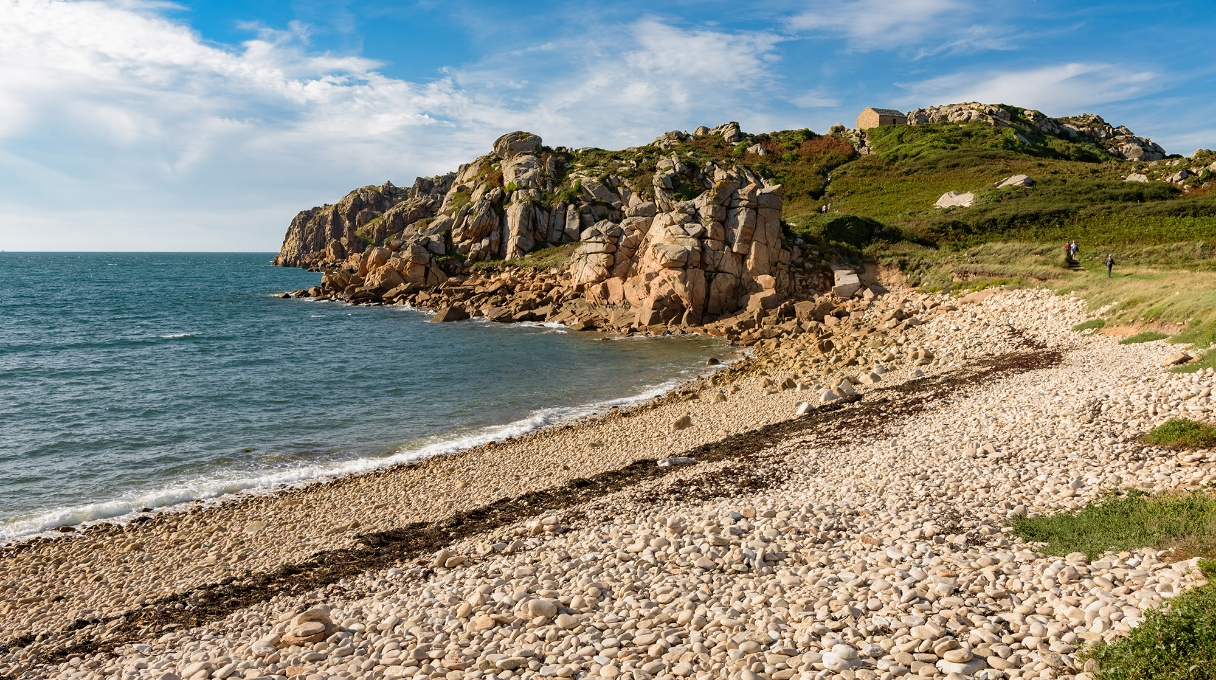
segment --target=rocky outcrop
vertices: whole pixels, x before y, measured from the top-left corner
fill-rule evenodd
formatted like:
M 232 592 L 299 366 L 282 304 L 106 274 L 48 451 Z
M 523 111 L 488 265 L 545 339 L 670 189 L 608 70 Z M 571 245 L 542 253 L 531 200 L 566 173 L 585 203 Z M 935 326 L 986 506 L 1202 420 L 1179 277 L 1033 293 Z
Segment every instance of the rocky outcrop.
M 1131 161 L 1153 161 L 1163 159 L 1166 155 L 1164 149 L 1149 139 L 1135 135 L 1125 126 L 1114 127 L 1093 113 L 1061 118 L 1052 118 L 1036 110 L 1026 109 L 1018 111 L 1025 122 L 1018 122 L 1009 108 L 976 102 L 969 102 L 915 109 L 908 113 L 908 125 L 920 125 L 942 123 L 963 124 L 977 122 L 1001 128 L 1031 125 L 1041 133 L 1098 146 L 1115 158 Z M 1028 142 L 1026 137 L 1019 135 L 1021 142 Z M 1024 133 L 1028 128 L 1022 127 Z
M 637 325 L 648 326 L 673 322 L 694 325 L 741 309 L 770 308 L 791 292 L 791 282 L 779 265 L 790 262 L 791 253 L 782 248 L 781 213 L 782 209 L 781 186 L 769 184 L 746 169 L 697 171 L 672 158 L 653 179 L 655 202 L 635 202 L 627 211 L 627 217 L 618 224 L 604 220 L 581 233 L 581 244 L 571 260 L 574 284 L 587 286 L 589 297 L 613 305 L 624 305 L 637 310 Z M 693 200 L 675 200 L 673 186 L 703 185 L 707 188 Z
M 697 326 L 740 312 L 774 309 L 808 281 L 818 288 L 819 280 L 791 277 L 792 254 L 782 230 L 782 187 L 737 164 L 695 166 L 675 152 L 658 159 L 646 185 L 619 175 L 567 168 L 570 152 L 546 147 L 538 136 L 518 130 L 497 139 L 491 152 L 447 175 L 418 181 L 409 191 L 389 186 L 359 189 L 336 204 L 300 213 L 290 228 L 277 264 L 313 267 L 324 272 L 320 288 L 297 293 L 360 302 L 402 302 L 445 307 L 444 319 L 483 315 L 495 320 L 559 320 L 584 327 L 647 328 Z M 515 260 L 540 247 L 576 243 L 568 263 L 546 287 L 551 293 L 532 304 L 516 287 L 510 300 L 489 294 L 457 299 L 427 291 L 467 272 L 472 263 L 488 259 Z M 692 134 L 669 132 L 655 143 L 716 136 L 729 145 L 747 140 L 735 122 L 712 128 L 699 128 Z
M 1012 116 L 1008 111 L 998 106 L 972 102 L 914 109 L 908 113 L 908 125 L 920 125 L 938 123 L 948 123 L 963 124 L 971 122 L 979 122 L 998 127 L 1009 127 Z
M 323 263 L 341 262 L 353 254 L 361 254 L 368 247 L 401 236 L 417 235 L 425 231 L 428 237 L 434 230 L 428 231 L 426 221 L 436 214 L 454 178 L 454 174 L 418 179 L 410 189 L 401 189 L 388 182 L 380 186 L 366 186 L 352 191 L 334 205 L 325 205 L 301 212 L 292 220 L 279 253 L 273 262 L 277 265 L 321 269 Z
M 1164 149 L 1149 139 L 1135 135 L 1125 126 L 1114 127 L 1095 114 L 1082 114 L 1077 116 L 1050 120 L 1050 125 L 1058 128 L 1057 135 L 1065 135 L 1072 139 L 1084 141 L 1104 148 L 1114 157 L 1131 161 L 1154 161 L 1163 159 L 1166 155 Z

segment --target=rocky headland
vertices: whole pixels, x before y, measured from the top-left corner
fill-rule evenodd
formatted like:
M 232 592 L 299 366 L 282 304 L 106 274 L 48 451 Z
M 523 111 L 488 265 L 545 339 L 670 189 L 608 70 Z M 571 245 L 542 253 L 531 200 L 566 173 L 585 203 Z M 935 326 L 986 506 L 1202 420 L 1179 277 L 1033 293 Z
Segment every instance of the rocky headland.
M 743 311 L 771 310 L 800 291 L 820 290 L 823 276 L 791 269 L 791 263 L 804 261 L 801 252 L 787 246 L 782 230 L 782 189 L 743 166 L 687 165 L 674 154 L 659 159 L 646 187 L 616 174 L 597 175 L 577 162 L 582 153 L 544 147 L 539 136 L 517 131 L 497 139 L 492 152 L 443 177 L 419 178 L 408 191 L 387 184 L 355 190 L 336 205 L 305 211 L 294 219 L 275 263 L 323 270 L 321 286 L 295 295 L 369 303 L 410 304 L 444 310 L 439 321 L 484 316 L 493 321 L 555 321 L 585 329 L 601 328 L 625 331 L 696 328 Z M 539 276 L 526 271 L 484 275 L 473 264 L 493 259 L 510 263 L 540 247 L 563 248 L 564 265 Z M 726 144 L 744 138 L 734 123 L 694 134 Z

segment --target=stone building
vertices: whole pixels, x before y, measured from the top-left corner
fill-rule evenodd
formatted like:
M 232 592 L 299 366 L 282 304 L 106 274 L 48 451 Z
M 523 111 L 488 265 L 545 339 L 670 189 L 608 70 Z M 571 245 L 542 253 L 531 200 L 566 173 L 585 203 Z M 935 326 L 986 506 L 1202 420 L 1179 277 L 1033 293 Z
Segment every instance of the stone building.
M 897 110 L 881 108 L 867 107 L 857 116 L 857 130 L 864 130 L 878 126 L 895 125 L 906 125 L 908 121 L 907 115 Z

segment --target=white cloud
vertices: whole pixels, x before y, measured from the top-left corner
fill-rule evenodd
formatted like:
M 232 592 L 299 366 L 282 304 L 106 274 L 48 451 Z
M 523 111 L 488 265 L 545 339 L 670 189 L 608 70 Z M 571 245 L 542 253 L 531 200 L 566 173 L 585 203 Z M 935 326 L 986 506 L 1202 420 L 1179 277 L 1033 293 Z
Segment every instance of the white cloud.
M 914 106 L 975 101 L 990 103 L 1007 103 L 1041 110 L 1054 116 L 1069 115 L 1106 103 L 1123 101 L 1143 96 L 1160 88 L 1162 80 L 1154 73 L 1109 64 L 1091 63 L 1068 63 L 1018 71 L 989 70 L 957 73 L 902 86 L 909 92 L 902 102 Z
M 975 4 L 958 0 L 831 0 L 813 3 L 812 8 L 791 18 L 788 23 L 793 30 L 837 34 L 845 37 L 853 47 L 861 49 L 889 49 L 929 41 L 941 41 L 947 44 L 957 43 L 958 38 L 950 37 L 960 25 L 970 31 L 975 30 L 965 22 L 975 8 Z
M 841 102 L 839 98 L 830 95 L 820 90 L 812 90 L 787 100 L 795 105 L 802 108 L 830 108 L 839 106 Z
M 193 31 L 160 15 L 159 5 L 54 0 L 10 0 L 0 3 L 0 179 L 0 235 L 0 249 L 106 249 L 144 243 L 160 248 L 214 248 L 214 238 L 203 235 L 210 220 L 215 234 L 243 230 L 251 235 L 239 242 L 275 249 L 294 211 L 337 198 L 356 185 L 389 179 L 406 184 L 416 175 L 446 171 L 488 150 L 495 136 L 511 129 L 531 129 L 555 144 L 637 144 L 681 121 L 720 122 L 775 86 L 770 70 L 779 38 L 775 35 L 678 28 L 653 20 L 598 28 L 597 39 L 550 40 L 543 46 L 509 45 L 474 68 L 450 68 L 435 82 L 418 83 L 382 76 L 379 63 L 359 57 L 308 52 L 307 27 L 295 25 L 285 32 L 259 28 L 254 38 L 234 48 L 208 43 Z

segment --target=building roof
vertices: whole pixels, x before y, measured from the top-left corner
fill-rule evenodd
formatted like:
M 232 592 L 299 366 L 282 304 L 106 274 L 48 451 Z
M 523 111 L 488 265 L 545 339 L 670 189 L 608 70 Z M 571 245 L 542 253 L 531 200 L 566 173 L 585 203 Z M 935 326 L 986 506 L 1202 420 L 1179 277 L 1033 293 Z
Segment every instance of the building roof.
M 898 110 L 882 108 L 869 107 L 871 110 L 880 115 L 886 115 L 893 116 L 906 117 L 906 114 Z

